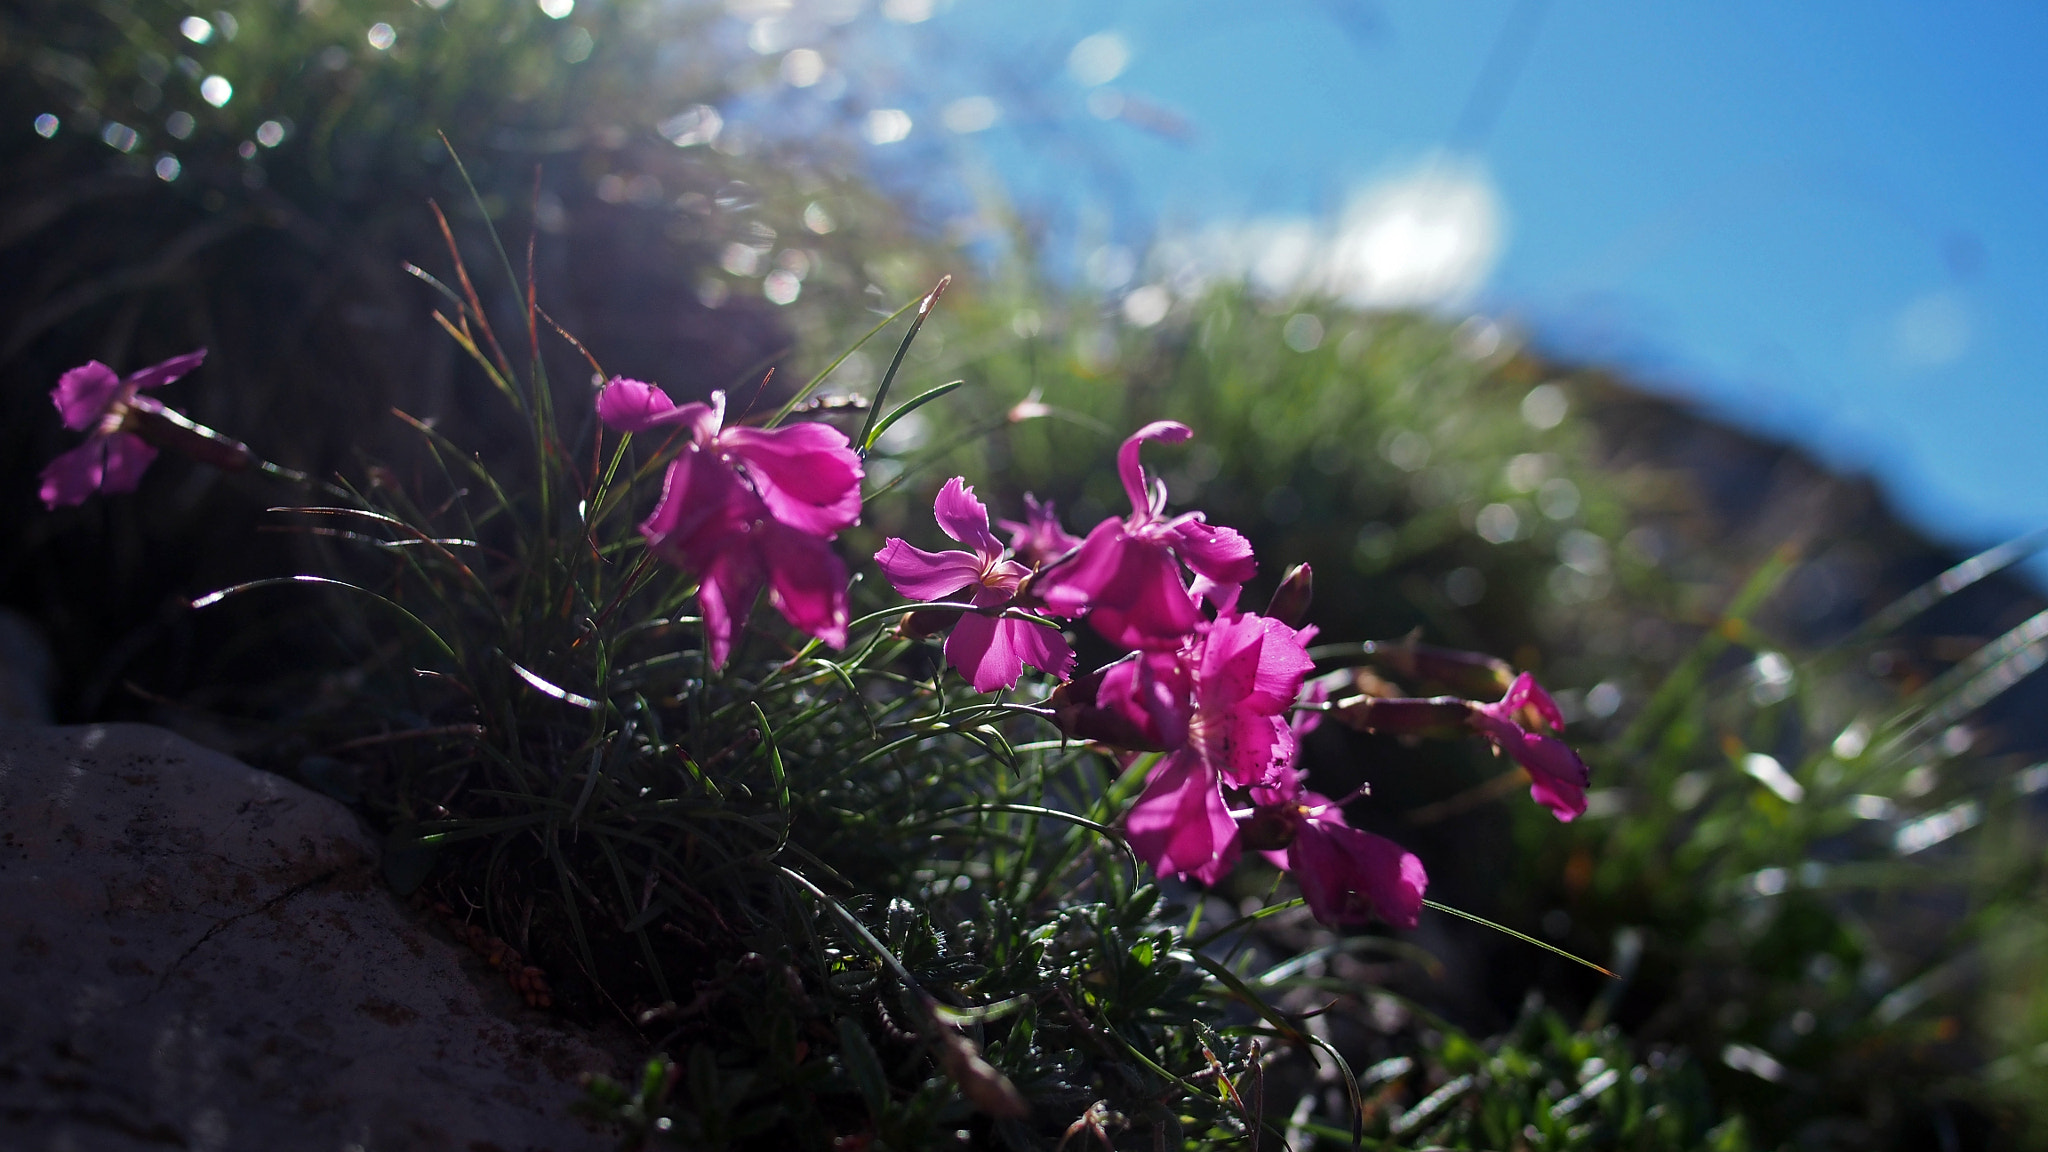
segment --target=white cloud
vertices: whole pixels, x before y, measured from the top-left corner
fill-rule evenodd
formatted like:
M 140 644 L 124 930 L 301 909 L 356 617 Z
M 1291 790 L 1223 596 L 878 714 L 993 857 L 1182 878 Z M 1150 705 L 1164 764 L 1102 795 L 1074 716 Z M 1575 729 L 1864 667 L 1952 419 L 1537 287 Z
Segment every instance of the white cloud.
M 1487 281 L 1504 245 L 1506 226 L 1500 198 L 1484 168 L 1475 161 L 1439 156 L 1360 189 L 1335 222 L 1296 217 L 1262 218 L 1217 227 L 1184 250 L 1196 253 L 1202 275 L 1243 277 L 1264 294 L 1324 293 L 1363 308 L 1451 308 L 1467 302 Z

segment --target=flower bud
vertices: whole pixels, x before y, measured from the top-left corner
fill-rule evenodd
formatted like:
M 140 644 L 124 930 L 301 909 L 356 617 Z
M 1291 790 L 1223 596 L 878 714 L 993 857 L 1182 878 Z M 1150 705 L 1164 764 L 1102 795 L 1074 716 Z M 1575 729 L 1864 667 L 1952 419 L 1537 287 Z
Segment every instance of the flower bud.
M 1305 621 L 1313 596 L 1313 578 L 1311 566 L 1305 562 L 1289 568 L 1274 593 L 1264 614 L 1292 628 L 1299 629 Z

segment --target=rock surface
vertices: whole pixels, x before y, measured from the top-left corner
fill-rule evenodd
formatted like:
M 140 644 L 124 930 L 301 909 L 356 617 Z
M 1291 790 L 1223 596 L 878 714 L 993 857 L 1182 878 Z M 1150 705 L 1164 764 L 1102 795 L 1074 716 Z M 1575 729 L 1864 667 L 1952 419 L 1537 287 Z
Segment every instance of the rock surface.
M 373 844 L 341 805 L 149 726 L 54 728 L 0 724 L 0 1147 L 36 1152 L 150 1149 L 517 1152 L 608 1148 L 610 1140 L 569 1116 L 580 1071 L 611 1068 L 609 1056 L 537 1014 L 500 1005 L 464 968 L 464 953 L 408 914 L 375 878 Z

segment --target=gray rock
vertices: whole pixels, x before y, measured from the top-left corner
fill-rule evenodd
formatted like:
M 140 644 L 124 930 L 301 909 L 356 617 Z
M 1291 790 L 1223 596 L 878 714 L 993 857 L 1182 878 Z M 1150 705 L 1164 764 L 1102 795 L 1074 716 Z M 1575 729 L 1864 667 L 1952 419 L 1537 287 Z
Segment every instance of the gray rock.
M 162 1149 L 517 1152 L 608 1148 L 610 1140 L 569 1116 L 579 1073 L 615 1063 L 595 1046 L 537 1014 L 504 1006 L 465 969 L 465 953 L 406 912 L 375 879 L 373 846 L 349 812 L 333 801 L 155 728 L 131 725 L 53 728 L 0 724 L 0 1147 L 31 1152 Z

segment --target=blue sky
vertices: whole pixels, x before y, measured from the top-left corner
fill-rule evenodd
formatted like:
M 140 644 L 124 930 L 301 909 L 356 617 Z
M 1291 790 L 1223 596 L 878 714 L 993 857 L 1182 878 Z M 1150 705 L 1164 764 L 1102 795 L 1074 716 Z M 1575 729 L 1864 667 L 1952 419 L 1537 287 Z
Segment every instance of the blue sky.
M 1485 174 L 1504 213 L 1504 243 L 1475 303 L 1514 318 L 1555 350 L 1619 360 L 1662 389 L 1696 399 L 1722 417 L 1799 440 L 1839 466 L 1871 471 L 1918 524 L 1959 545 L 1984 544 L 2047 524 L 2048 323 L 2048 8 L 1834 0 L 1646 4 L 1588 0 L 1126 0 L 1116 3 L 954 1 L 909 27 L 915 82 L 940 98 L 987 88 L 1009 101 L 997 126 L 950 144 L 998 173 L 1021 201 L 1069 221 L 1073 233 L 1126 239 L 1271 216 L 1334 216 L 1358 190 L 1449 152 Z M 1087 112 L 1093 89 L 1183 118 L 1192 131 L 1183 141 Z M 1128 49 L 1127 65 L 1100 86 L 1077 80 L 1068 55 L 1080 39 L 1107 31 Z M 1521 54 L 1502 46 L 1513 20 L 1532 32 Z M 883 11 L 920 16 L 923 0 L 888 0 Z

